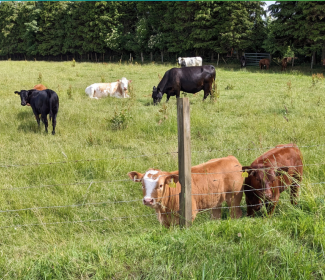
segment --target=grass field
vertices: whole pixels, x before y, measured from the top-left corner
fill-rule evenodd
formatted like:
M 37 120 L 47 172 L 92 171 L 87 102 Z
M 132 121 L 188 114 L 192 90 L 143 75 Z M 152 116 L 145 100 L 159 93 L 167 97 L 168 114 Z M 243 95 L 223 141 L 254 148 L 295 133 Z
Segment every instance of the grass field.
M 208 213 L 199 214 L 191 228 L 182 230 L 177 227 L 166 229 L 161 227 L 152 210 L 141 203 L 142 193 L 141 186 L 128 180 L 127 172 L 134 170 L 142 172 L 152 167 L 168 171 L 177 170 L 177 153 L 168 153 L 177 151 L 177 129 L 175 96 L 166 106 L 165 97 L 160 105 L 153 107 L 151 96 L 153 86 L 157 86 L 161 75 L 175 65 L 139 64 L 94 64 L 90 63 L 52 62 L 0 61 L 0 96 L 1 100 L 0 127 L 0 173 L 1 177 L 0 212 L 0 279 L 257 279 L 325 279 L 325 212 L 324 185 L 319 183 L 325 181 L 324 155 L 325 147 L 324 123 L 325 119 L 325 84 L 320 75 L 313 79 L 311 70 L 299 68 L 282 73 L 276 68 L 262 72 L 254 68 L 240 69 L 235 65 L 217 69 L 217 87 L 220 94 L 218 100 L 202 102 L 203 92 L 189 96 L 191 111 L 192 165 L 232 154 L 244 165 L 248 165 L 259 155 L 278 144 L 294 142 L 301 146 L 305 165 L 299 205 L 293 207 L 288 202 L 288 192 L 281 194 L 281 202 L 272 218 L 259 215 L 255 218 L 230 219 L 228 211 L 224 211 L 222 221 L 211 221 Z M 22 107 L 14 90 L 29 89 L 39 82 L 59 93 L 60 105 L 55 136 L 44 134 L 44 125 L 39 129 L 30 107 Z M 85 87 L 96 82 L 111 82 L 124 77 L 131 79 L 133 87 L 132 98 L 123 100 L 111 98 L 92 100 L 85 95 Z M 313 73 L 324 73 L 323 69 L 316 69 Z M 75 206 L 55 208 L 51 206 Z

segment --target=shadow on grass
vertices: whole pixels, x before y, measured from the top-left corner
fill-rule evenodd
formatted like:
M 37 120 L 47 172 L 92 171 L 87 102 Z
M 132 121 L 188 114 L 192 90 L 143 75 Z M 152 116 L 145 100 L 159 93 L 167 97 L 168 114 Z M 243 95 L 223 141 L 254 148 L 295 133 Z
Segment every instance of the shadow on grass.
M 16 116 L 18 120 L 28 120 L 32 118 L 32 117 L 34 118 L 33 112 L 31 109 L 30 111 L 24 110 L 25 111 L 20 111 Z
M 21 131 L 25 133 L 35 133 L 40 134 L 42 131 L 42 126 L 39 127 L 36 121 L 29 120 L 29 121 L 24 122 L 19 125 L 18 127 L 18 131 Z

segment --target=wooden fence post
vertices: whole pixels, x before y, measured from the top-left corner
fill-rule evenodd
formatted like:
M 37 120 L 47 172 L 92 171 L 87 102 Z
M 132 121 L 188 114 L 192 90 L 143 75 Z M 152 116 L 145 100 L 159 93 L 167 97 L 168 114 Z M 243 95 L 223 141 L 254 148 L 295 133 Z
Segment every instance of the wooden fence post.
M 189 227 L 192 223 L 192 202 L 191 179 L 191 160 L 190 137 L 190 115 L 189 98 L 177 98 L 177 111 L 178 133 L 178 157 L 179 177 L 179 181 L 181 185 L 181 193 L 179 194 L 180 210 L 180 227 Z

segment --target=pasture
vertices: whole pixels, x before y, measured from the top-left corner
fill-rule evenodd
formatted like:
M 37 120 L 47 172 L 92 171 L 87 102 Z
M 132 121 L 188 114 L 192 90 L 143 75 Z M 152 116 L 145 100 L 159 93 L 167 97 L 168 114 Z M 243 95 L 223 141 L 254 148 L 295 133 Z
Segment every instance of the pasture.
M 169 103 L 165 104 L 166 94 L 159 106 L 153 106 L 151 96 L 153 86 L 157 86 L 160 76 L 175 65 L 147 64 L 103 64 L 60 62 L 1 61 L 0 95 L 1 101 L 0 126 L 1 179 L 0 210 L 0 278 L 7 279 L 273 279 L 325 279 L 325 213 L 324 184 L 317 184 L 325 181 L 325 135 L 324 130 L 325 114 L 324 81 L 320 74 L 313 78 L 309 70 L 298 67 L 281 74 L 279 66 L 264 72 L 251 67 L 240 71 L 240 65 L 216 68 L 216 80 L 219 97 L 202 102 L 203 92 L 193 95 L 189 94 L 191 110 L 192 165 L 200 164 L 210 159 L 231 155 L 237 156 L 242 165 L 248 165 L 258 156 L 277 144 L 295 142 L 300 146 L 304 157 L 304 176 L 298 206 L 290 206 L 288 191 L 281 194 L 280 203 L 272 217 L 258 215 L 254 218 L 230 219 L 228 208 L 223 210 L 223 220 L 211 221 L 208 211 L 198 215 L 192 227 L 183 231 L 178 228 L 164 229 L 159 223 L 151 208 L 143 206 L 141 186 L 129 180 L 126 174 L 134 170 L 143 172 L 152 167 L 167 171 L 177 170 L 177 145 L 176 97 L 171 97 Z M 31 88 L 39 82 L 58 93 L 60 105 L 55 136 L 44 133 L 44 125 L 38 128 L 30 107 L 20 105 L 20 99 L 13 91 Z M 130 99 L 109 98 L 98 100 L 89 99 L 83 90 L 95 82 L 113 82 L 123 77 L 132 80 L 133 89 Z M 313 73 L 324 73 L 321 68 Z

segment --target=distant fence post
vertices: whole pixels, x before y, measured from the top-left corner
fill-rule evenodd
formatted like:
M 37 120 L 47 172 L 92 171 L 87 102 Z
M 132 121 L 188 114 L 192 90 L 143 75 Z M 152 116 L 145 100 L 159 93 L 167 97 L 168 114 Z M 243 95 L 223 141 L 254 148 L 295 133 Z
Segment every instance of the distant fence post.
M 192 223 L 192 202 L 191 179 L 191 159 L 190 136 L 190 113 L 189 98 L 177 98 L 177 111 L 178 133 L 178 157 L 179 177 L 179 181 L 181 185 L 181 191 L 179 195 L 180 209 L 180 227 L 189 227 Z

